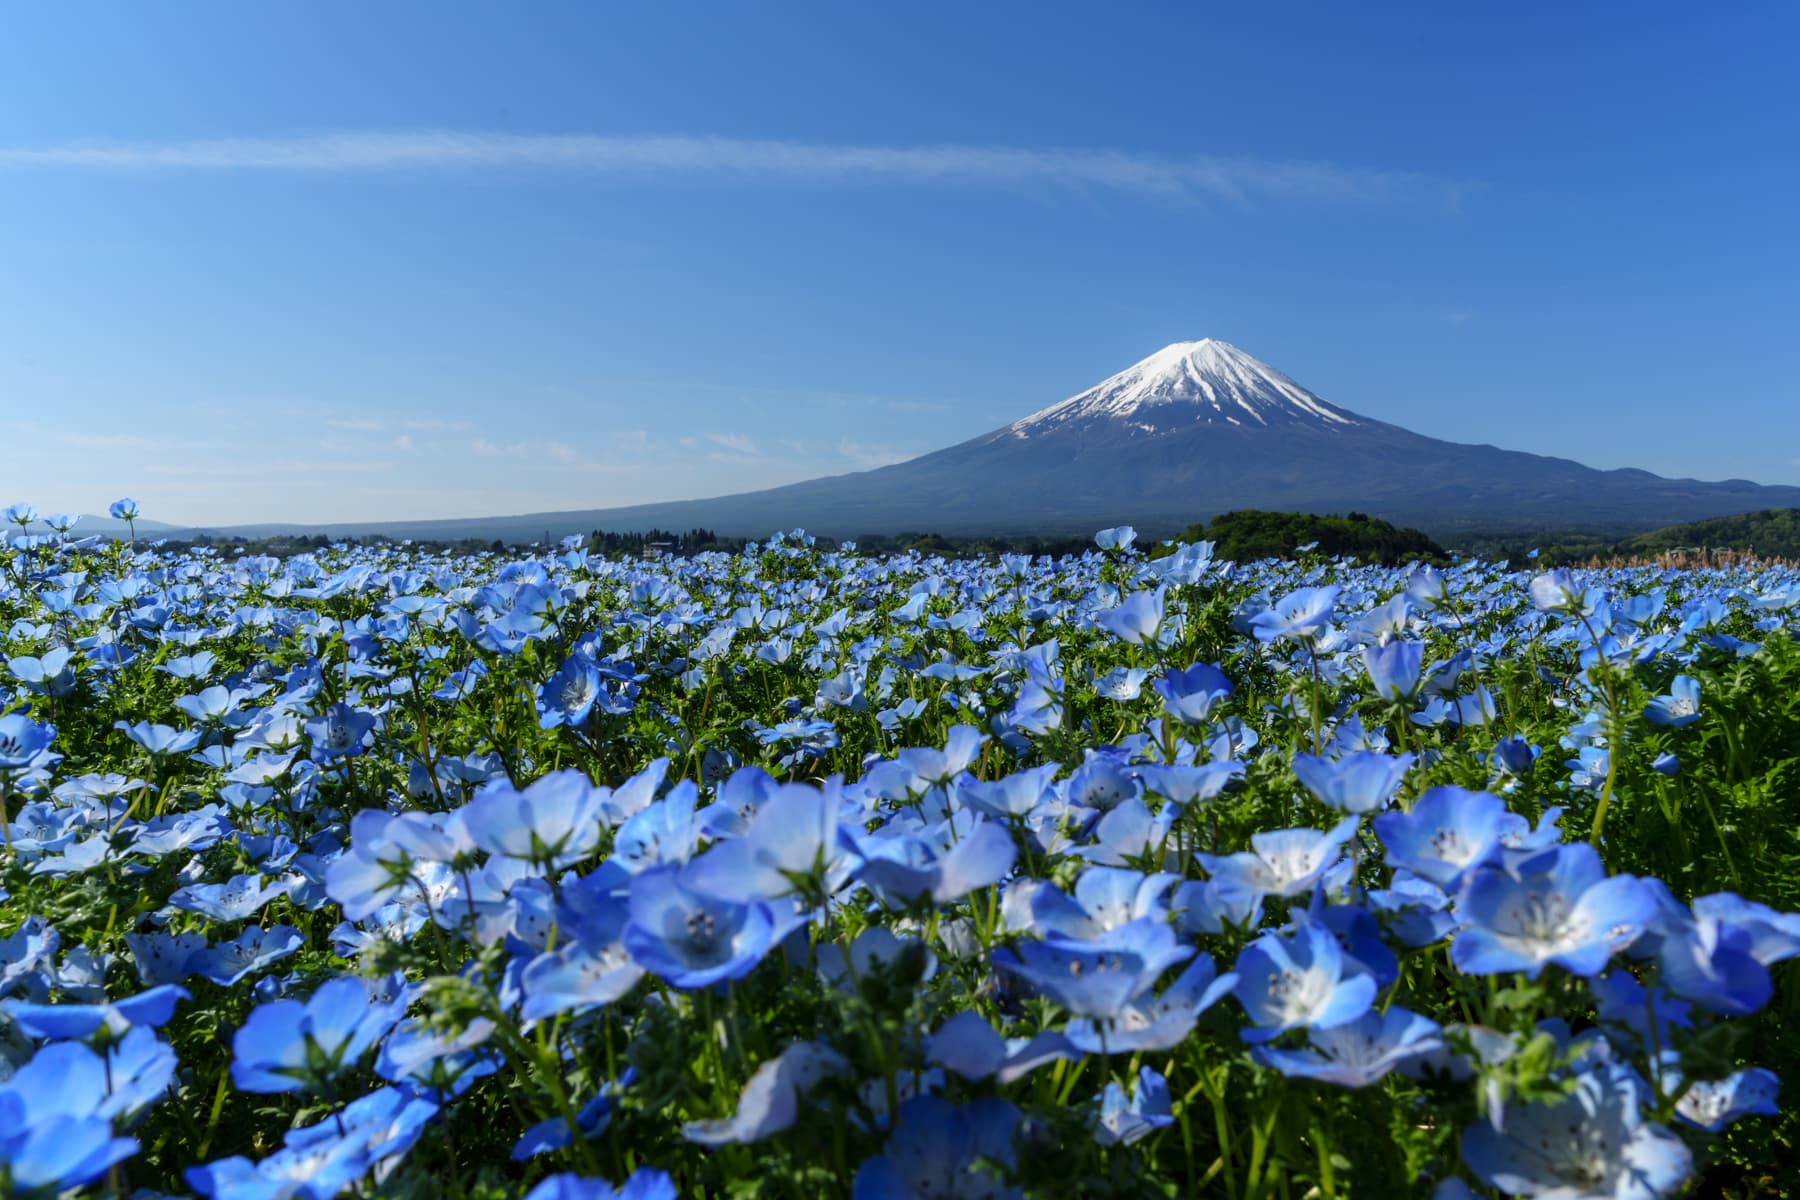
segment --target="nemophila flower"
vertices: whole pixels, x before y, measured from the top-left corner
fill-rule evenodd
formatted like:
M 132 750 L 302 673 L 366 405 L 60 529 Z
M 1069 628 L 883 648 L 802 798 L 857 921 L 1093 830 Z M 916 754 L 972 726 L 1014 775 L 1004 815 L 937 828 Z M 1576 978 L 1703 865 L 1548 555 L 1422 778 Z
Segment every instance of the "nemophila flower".
M 546 1177 L 526 1194 L 526 1200 L 677 1200 L 677 1192 L 673 1180 L 664 1172 L 650 1168 L 639 1168 L 621 1185 L 615 1188 L 610 1182 L 563 1173 Z
M 0 520 L 19 525 L 22 530 L 38 519 L 38 512 L 35 507 L 27 503 L 14 503 L 0 511 Z
M 401 1022 L 383 1041 L 375 1066 L 379 1077 L 395 1083 L 406 1082 L 436 1095 L 440 1100 L 461 1094 L 478 1079 L 495 1073 L 499 1066 L 492 1051 L 482 1049 L 497 1027 L 491 1019 L 477 1017 L 460 1030 L 436 1028 L 413 1018 Z
M 1692 902 L 1692 913 L 1697 920 L 1712 920 L 1727 923 L 1750 934 L 1749 953 L 1766 967 L 1800 954 L 1800 913 L 1783 913 L 1731 893 L 1716 893 L 1698 897 Z
M 1258 641 L 1271 642 L 1288 638 L 1303 638 L 1315 635 L 1328 626 L 1334 614 L 1334 609 L 1340 590 L 1338 585 L 1302 588 L 1282 598 L 1272 608 L 1256 614 L 1250 621 L 1250 630 Z
M 128 497 L 124 497 L 111 503 L 109 507 L 109 514 L 113 519 L 129 521 L 134 521 L 139 515 L 139 507 L 136 501 Z
M 1138 535 L 1133 526 L 1123 525 L 1098 531 L 1094 537 L 1095 544 L 1103 551 L 1117 550 L 1122 553 L 1129 552 Z
M 1451 898 L 1441 887 L 1408 872 L 1397 869 L 1387 889 L 1371 889 L 1366 895 L 1373 911 L 1379 914 L 1386 929 L 1405 946 L 1416 948 L 1434 944 L 1448 936 L 1457 926 L 1450 912 Z
M 1251 836 L 1252 850 L 1224 856 L 1198 854 L 1194 856 L 1218 885 L 1233 892 L 1290 897 L 1307 893 L 1338 863 L 1341 850 L 1355 834 L 1358 818 L 1348 817 L 1329 830 L 1295 829 L 1262 832 Z
M 10 659 L 7 665 L 12 675 L 34 693 L 55 698 L 65 697 L 73 692 L 76 682 L 76 669 L 73 650 L 65 646 L 57 646 L 40 657 L 22 655 Z
M 1397 1006 L 1382 1012 L 1370 1010 L 1355 1020 L 1332 1028 L 1311 1030 L 1306 1048 L 1290 1050 L 1265 1045 L 1256 1047 L 1251 1054 L 1258 1062 L 1291 1077 L 1313 1079 L 1347 1088 L 1364 1088 L 1412 1059 L 1441 1049 L 1441 1029 L 1435 1021 Z
M 49 748 L 55 736 L 55 730 L 52 726 L 35 722 L 21 713 L 0 714 L 0 773 L 21 771 L 30 768 L 39 755 Z
M 30 916 L 12 934 L 0 939 L 0 996 L 5 996 L 53 956 L 61 944 L 61 934 L 42 916 Z
M 857 991 L 860 983 L 876 975 L 904 971 L 921 983 L 929 980 L 937 973 L 938 959 L 918 938 L 898 936 L 885 926 L 871 925 L 856 935 L 847 949 L 837 942 L 828 942 L 814 946 L 814 959 L 818 976 L 826 983 L 847 993 Z
M 511 1153 L 512 1161 L 519 1162 L 571 1146 L 578 1135 L 582 1140 L 591 1140 L 605 1133 L 618 1106 L 619 1097 L 637 1081 L 636 1068 L 628 1067 L 617 1080 L 603 1083 L 598 1093 L 576 1112 L 574 1128 L 560 1115 L 545 1120 L 527 1128 L 515 1144 Z
M 716 785 L 714 802 L 696 813 L 696 822 L 703 836 L 714 840 L 740 836 L 748 830 L 751 819 L 764 803 L 774 795 L 781 785 L 765 769 L 753 766 L 745 766 L 733 771 Z
M 1591 1070 L 1577 1077 L 1569 1094 L 1552 1102 L 1508 1105 L 1503 1131 L 1482 1120 L 1467 1128 L 1460 1143 L 1464 1163 L 1484 1183 L 1513 1195 L 1558 1200 L 1654 1200 L 1675 1194 L 1692 1170 L 1692 1155 L 1681 1139 L 1664 1127 L 1642 1118 L 1648 1098 L 1644 1084 L 1626 1067 L 1616 1065 Z
M 1697 1080 L 1687 1087 L 1675 1105 L 1675 1114 L 1682 1123 L 1715 1136 L 1741 1117 L 1754 1115 L 1777 1115 L 1779 1110 L 1780 1079 L 1774 1072 L 1763 1068 L 1746 1068 L 1719 1080 Z M 1682 1083 L 1679 1071 L 1664 1071 L 1662 1086 L 1667 1091 L 1675 1091 Z
M 1520 735 L 1511 735 L 1497 742 L 1489 757 L 1489 763 L 1498 773 L 1518 779 L 1530 773 L 1540 753 L 1539 749 Z
M 810 907 L 841 888 L 858 860 L 853 844 L 839 832 L 840 795 L 833 789 L 822 790 L 801 784 L 785 784 L 757 810 L 743 836 L 718 842 L 684 868 L 685 885 L 723 898 L 746 901 L 797 897 Z
M 19 1087 L 16 1076 L 0 1085 L 0 1178 L 14 1195 L 55 1194 L 88 1185 L 137 1152 L 139 1145 L 134 1138 L 114 1136 L 112 1123 L 103 1117 L 34 1108 L 30 1096 Z
M 1420 687 L 1424 645 L 1420 642 L 1394 640 L 1363 647 L 1362 658 L 1377 697 L 1395 703 L 1410 701 Z
M 1118 703 L 1126 703 L 1136 699 L 1142 693 L 1142 685 L 1148 677 L 1148 672 L 1141 668 L 1119 666 L 1094 680 L 1094 690 L 1099 697 Z
M 1234 991 L 1254 1025 L 1239 1032 L 1244 1041 L 1254 1044 L 1266 1042 L 1293 1028 L 1331 1029 L 1354 1021 L 1370 1010 L 1377 991 L 1376 980 L 1368 974 L 1346 975 L 1344 955 L 1334 934 L 1306 917 L 1297 917 L 1286 934 L 1264 933 L 1241 952 L 1235 965 L 1237 981 Z
M 1022 817 L 1038 806 L 1050 792 L 1060 768 L 1059 764 L 1052 762 L 1039 767 L 1020 770 L 991 781 L 982 781 L 966 774 L 958 777 L 954 783 L 955 795 L 963 807 L 996 818 Z
M 1598 975 L 1614 952 L 1629 945 L 1656 915 L 1656 898 L 1642 881 L 1628 875 L 1607 877 L 1596 851 L 1584 842 L 1539 853 L 1518 866 L 1516 874 L 1494 867 L 1480 867 L 1466 878 L 1456 903 L 1456 916 L 1463 926 L 1450 946 L 1455 967 L 1471 975 L 1521 971 L 1534 979 L 1546 965 L 1555 964 L 1578 976 Z
M 1152 591 L 1139 591 L 1133 593 L 1118 605 L 1095 614 L 1094 620 L 1100 626 L 1128 645 L 1139 645 L 1153 641 L 1165 617 L 1166 584 Z
M 1105 811 L 1143 795 L 1143 783 L 1123 758 L 1110 753 L 1099 753 L 1090 751 L 1085 760 L 1070 776 L 1067 790 L 1069 801 L 1082 806 Z
M 927 899 L 936 904 L 947 904 L 981 888 L 997 883 L 1012 871 L 1017 852 L 1011 835 L 997 822 L 967 819 L 971 814 L 962 814 L 965 820 L 945 822 L 934 837 L 873 836 L 859 840 L 858 849 L 863 861 L 855 876 L 885 899 L 904 905 Z
M 192 998 L 184 987 L 163 985 L 117 1001 L 82 1004 L 47 1004 L 8 1000 L 0 1007 L 25 1034 L 36 1039 L 83 1040 L 103 1029 L 114 1038 L 135 1027 L 159 1028 L 170 1020 L 179 1001 Z
M 964 1010 L 949 1018 L 926 1039 L 925 1060 L 974 1082 L 992 1079 L 1003 1086 L 1052 1061 L 1077 1057 L 1077 1051 L 1062 1034 L 1047 1030 L 1030 1038 L 1005 1038 L 976 1011 Z
M 739 902 L 708 894 L 689 885 L 684 867 L 667 866 L 650 869 L 633 876 L 630 886 L 630 919 L 623 932 L 623 945 L 637 963 L 679 989 L 701 987 L 748 974 L 769 950 L 775 935 L 774 916 L 763 901 Z
M 1385 862 L 1444 888 L 1453 888 L 1470 869 L 1498 860 L 1505 835 L 1524 821 L 1508 812 L 1504 801 L 1493 795 L 1450 786 L 1428 788 L 1407 811 L 1384 812 L 1373 819 L 1373 828 L 1385 847 Z
M 375 715 L 340 702 L 332 704 L 320 715 L 305 722 L 304 729 L 312 744 L 312 756 L 317 762 L 356 756 L 364 752 L 368 735 L 376 723 Z
M 1339 811 L 1360 815 L 1386 807 L 1416 758 L 1412 753 L 1396 756 L 1358 751 L 1334 760 L 1297 753 L 1292 760 L 1293 770 L 1303 785 L 1324 804 Z
M 170 934 L 166 932 L 125 933 L 124 940 L 132 955 L 135 968 L 141 982 L 147 987 L 181 983 L 194 973 L 192 963 L 196 956 L 208 949 L 207 939 L 201 934 Z
M 1700 686 L 1698 680 L 1687 674 L 1675 676 L 1668 694 L 1653 698 L 1644 709 L 1644 717 L 1654 725 L 1678 728 L 1692 724 L 1700 719 Z
M 1094 1138 L 1100 1145 L 1131 1145 L 1149 1134 L 1173 1124 L 1172 1099 L 1166 1079 L 1147 1065 L 1140 1068 L 1135 1087 L 1129 1099 L 1117 1081 L 1109 1082 L 1097 1101 L 1100 1111 Z
M 276 925 L 265 928 L 250 928 L 231 940 L 197 953 L 187 961 L 189 969 L 223 987 L 233 986 L 298 951 L 306 940 L 292 926 Z
M 1179 976 L 1160 993 L 1148 990 L 1134 999 L 1110 1019 L 1078 1018 L 1071 1020 L 1062 1032 L 1070 1047 L 1087 1054 L 1154 1052 L 1174 1049 L 1192 1032 L 1200 1014 L 1234 990 L 1239 979 L 1235 973 L 1218 974 L 1213 959 L 1205 953 L 1196 954 Z
M 1211 719 L 1215 708 L 1230 697 L 1234 689 L 1233 684 L 1216 665 L 1197 662 L 1182 670 L 1170 672 L 1152 684 L 1162 698 L 1165 710 L 1171 719 L 1190 725 L 1204 724 Z
M 504 780 L 485 786 L 464 809 L 463 825 L 473 845 L 495 856 L 519 860 L 546 872 L 562 870 L 592 855 L 600 846 L 610 793 L 595 787 L 581 771 L 566 769 L 543 776 L 520 791 Z
M 967 725 L 955 725 L 947 731 L 945 746 L 942 750 L 929 747 L 900 749 L 896 757 L 898 762 L 914 775 L 919 782 L 927 786 L 946 784 L 970 767 L 988 740 L 978 729 Z
M 682 1135 L 686 1140 L 710 1146 L 756 1142 L 792 1127 L 799 1117 L 801 1103 L 809 1091 L 827 1079 L 847 1073 L 850 1064 L 834 1050 L 814 1042 L 796 1042 L 758 1068 L 743 1089 L 733 1116 L 720 1120 L 691 1122 L 683 1126 Z
M 243 1091 L 261 1093 L 322 1089 L 354 1065 L 399 1020 L 405 1009 L 405 1001 L 373 1001 L 368 987 L 361 978 L 343 977 L 322 984 L 307 1001 L 285 1000 L 257 1006 L 234 1034 L 231 1073 L 234 1085 Z
M 288 1132 L 284 1147 L 258 1162 L 237 1156 L 186 1170 L 185 1179 L 200 1195 L 215 1200 L 259 1200 L 266 1197 L 295 1197 L 299 1200 L 322 1200 L 340 1193 L 367 1175 L 380 1181 L 416 1143 L 440 1108 L 436 1102 L 417 1093 L 387 1086 L 357 1100 L 322 1121 Z
M 1007 1200 L 1022 1193 L 1006 1185 L 1003 1174 L 1015 1165 L 1014 1136 L 1020 1121 L 1019 1111 L 1009 1102 L 990 1098 L 957 1107 L 933 1095 L 917 1095 L 901 1104 L 897 1125 L 881 1155 L 865 1161 L 854 1176 L 853 1200 L 913 1200 L 921 1195 L 951 1200 Z
M 1164 919 L 1169 911 L 1168 889 L 1181 878 L 1169 873 L 1146 874 L 1138 870 L 1096 865 L 1083 871 L 1076 881 L 1072 896 L 1043 881 L 1011 889 L 1008 905 L 1016 904 L 1013 895 L 1026 898 L 1029 925 L 1045 935 L 1054 935 L 1076 940 L 1089 939 L 1130 922 L 1144 918 Z
M 1167 968 L 1193 955 L 1193 948 L 1179 944 L 1167 922 L 1147 917 L 1124 924 L 1091 939 L 1081 940 L 1054 937 L 1043 941 L 1027 941 L 995 953 L 994 966 L 1013 974 L 1074 1015 L 1109 1020 L 1118 1018 L 1125 1008 L 1151 987 Z
M 1142 799 L 1133 798 L 1103 814 L 1093 827 L 1093 845 L 1079 848 L 1076 853 L 1097 865 L 1126 866 L 1148 861 L 1153 865 L 1171 865 L 1156 860 L 1169 857 L 1166 845 L 1173 822 L 1179 811 L 1175 806 L 1166 806 L 1158 813 L 1152 814 Z
M 1245 928 L 1261 910 L 1265 895 L 1258 891 L 1233 888 L 1212 880 L 1184 882 L 1176 890 L 1171 904 L 1181 930 L 1190 934 L 1221 934 L 1228 928 Z
M 193 884 L 179 889 L 170 896 L 169 904 L 174 908 L 198 913 L 216 921 L 231 922 L 246 920 L 252 917 L 271 901 L 290 892 L 294 881 L 286 879 L 264 879 L 257 875 L 239 875 L 222 884 Z
M 589 656 L 578 652 L 570 656 L 540 689 L 538 698 L 541 709 L 540 726 L 546 729 L 562 726 L 579 727 L 586 721 L 603 689 L 598 663 Z
M 1767 968 L 1753 953 L 1754 939 L 1749 931 L 1715 918 L 1686 919 L 1681 914 L 1665 914 L 1656 924 L 1656 948 L 1661 980 L 1671 992 L 1708 1010 L 1728 1016 L 1745 1016 L 1762 1008 L 1773 995 L 1773 983 Z
M 1535 608 L 1545 611 L 1578 611 L 1583 593 L 1567 569 L 1559 568 L 1550 572 L 1538 575 L 1530 581 L 1529 593 Z

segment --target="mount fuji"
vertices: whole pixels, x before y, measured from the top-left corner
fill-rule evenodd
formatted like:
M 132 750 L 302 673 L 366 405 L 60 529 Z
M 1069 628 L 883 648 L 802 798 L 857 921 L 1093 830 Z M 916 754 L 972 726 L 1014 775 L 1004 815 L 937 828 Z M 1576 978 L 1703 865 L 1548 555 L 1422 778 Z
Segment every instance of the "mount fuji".
M 1248 508 L 1326 513 L 1356 510 L 1449 537 L 1461 532 L 1583 531 L 1613 537 L 1679 522 L 1773 507 L 1800 506 L 1800 488 L 1666 478 L 1635 469 L 1597 470 L 1571 460 L 1435 439 L 1340 408 L 1228 342 L 1207 339 L 1170 345 L 1091 388 L 974 439 L 882 468 L 710 499 L 513 517 L 321 527 L 336 536 L 383 532 L 393 536 L 530 540 L 599 528 L 617 531 L 706 527 L 726 536 L 758 536 L 794 526 L 837 537 L 927 530 L 948 534 L 1081 534 L 1124 522 L 1160 536 L 1222 512 Z M 225 530 L 248 535 L 299 530 L 284 526 Z

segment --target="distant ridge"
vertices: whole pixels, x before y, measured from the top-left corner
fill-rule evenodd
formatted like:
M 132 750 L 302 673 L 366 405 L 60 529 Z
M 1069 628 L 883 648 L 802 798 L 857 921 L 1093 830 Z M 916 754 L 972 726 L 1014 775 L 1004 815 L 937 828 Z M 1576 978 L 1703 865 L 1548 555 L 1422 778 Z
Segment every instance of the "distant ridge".
M 620 532 L 705 527 L 725 536 L 759 537 L 795 526 L 838 538 L 921 530 L 950 534 L 1079 534 L 1127 521 L 1159 537 L 1227 511 L 1246 509 L 1323 513 L 1359 511 L 1446 539 L 1460 533 L 1581 529 L 1615 538 L 1660 526 L 1759 509 L 1800 506 L 1800 488 L 1664 478 L 1636 469 L 1597 470 L 1572 460 L 1432 439 L 1333 405 L 1275 369 L 1223 340 L 1206 339 L 1170 345 L 1092 387 L 984 435 L 898 464 L 747 493 L 625 507 L 458 520 L 256 525 L 206 531 L 248 537 L 288 534 L 531 541 L 602 529 Z

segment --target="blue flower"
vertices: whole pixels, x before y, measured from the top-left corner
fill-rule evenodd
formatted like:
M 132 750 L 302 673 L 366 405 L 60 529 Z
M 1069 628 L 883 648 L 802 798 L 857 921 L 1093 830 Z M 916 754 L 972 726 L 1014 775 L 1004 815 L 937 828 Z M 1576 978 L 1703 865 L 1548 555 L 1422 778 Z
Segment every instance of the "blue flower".
M 1668 1129 L 1643 1119 L 1647 1088 L 1627 1067 L 1610 1065 L 1577 1076 L 1569 1093 L 1554 1102 L 1508 1105 L 1503 1132 L 1480 1120 L 1465 1130 L 1461 1146 L 1464 1163 L 1482 1182 L 1513 1195 L 1568 1200 L 1655 1200 L 1676 1193 L 1692 1170 L 1692 1156 L 1684 1143 Z
M 1132 526 L 1122 525 L 1097 532 L 1094 538 L 1095 544 L 1103 551 L 1117 550 L 1123 553 L 1129 551 L 1138 536 L 1137 532 Z
M 817 1043 L 799 1042 L 791 1045 L 778 1056 L 761 1064 L 743 1089 L 733 1116 L 722 1120 L 689 1122 L 681 1131 L 686 1140 L 709 1146 L 755 1142 L 790 1128 L 800 1116 L 800 1102 L 807 1092 L 826 1079 L 846 1073 L 850 1064 L 838 1053 Z
M 1292 764 L 1296 776 L 1321 802 L 1336 810 L 1361 815 L 1387 806 L 1417 756 L 1410 754 L 1395 756 L 1358 750 L 1335 761 L 1306 754 L 1295 754 Z
M 540 689 L 539 702 L 542 709 L 540 724 L 546 729 L 562 726 L 579 727 L 586 721 L 603 689 L 600 672 L 595 661 L 586 654 L 577 653 L 570 656 Z
M 1288 934 L 1264 933 L 1241 952 L 1234 969 L 1238 977 L 1235 993 L 1255 1026 L 1239 1032 L 1244 1041 L 1254 1044 L 1266 1042 L 1293 1028 L 1330 1029 L 1354 1021 L 1370 1010 L 1378 988 L 1375 979 L 1367 974 L 1347 975 L 1345 957 L 1335 936 L 1321 925 L 1303 916 L 1296 918 Z
M 359 755 L 364 751 L 366 738 L 377 722 L 374 714 L 362 711 L 340 702 L 332 704 L 320 715 L 305 722 L 305 731 L 312 743 L 312 758 L 322 761 Z
M 1172 1100 L 1166 1079 L 1147 1065 L 1140 1068 L 1136 1087 L 1128 1100 L 1118 1082 L 1109 1082 L 1099 1099 L 1100 1111 L 1095 1137 L 1102 1146 L 1133 1144 L 1149 1134 L 1173 1123 Z
M 1468 876 L 1456 903 L 1456 915 L 1464 927 L 1451 944 L 1452 960 L 1458 969 L 1474 975 L 1521 971 L 1535 979 L 1545 965 L 1555 964 L 1576 975 L 1592 977 L 1602 971 L 1613 952 L 1630 944 L 1657 914 L 1656 898 L 1643 882 L 1629 875 L 1608 877 L 1596 851 L 1584 842 L 1540 852 L 1518 866 L 1516 875 L 1495 867 L 1481 867 Z
M 36 1004 L 10 1000 L 3 1005 L 6 1013 L 23 1032 L 34 1038 L 64 1040 L 85 1039 L 104 1027 L 114 1037 L 138 1026 L 157 1028 L 172 1018 L 177 1001 L 192 998 L 187 990 L 178 986 L 162 985 L 124 999 L 90 1004 Z
M 1259 1045 L 1252 1053 L 1257 1061 L 1290 1077 L 1315 1079 L 1348 1088 L 1359 1088 L 1369 1085 L 1404 1063 L 1442 1048 L 1441 1030 L 1436 1022 L 1400 1007 L 1390 1007 L 1385 1013 L 1370 1011 L 1355 1020 L 1330 1028 L 1315 1028 L 1310 1032 L 1308 1048 L 1293 1051 Z
M 921 1195 L 1008 1200 L 1021 1194 L 996 1177 L 995 1166 L 1009 1171 L 1016 1162 L 1013 1141 L 1020 1118 L 1016 1107 L 1000 1099 L 982 1099 L 958 1108 L 933 1095 L 918 1095 L 901 1104 L 898 1123 L 882 1155 L 863 1162 L 854 1179 L 853 1200 L 913 1200 Z
M 1095 614 L 1095 622 L 1128 645 L 1138 645 L 1154 641 L 1158 630 L 1165 618 L 1166 585 L 1151 591 L 1135 592 L 1118 605 Z
M 0 715 L 0 772 L 20 771 L 29 768 L 42 752 L 49 747 L 55 736 L 54 727 L 34 722 L 22 714 L 17 712 Z
M 233 940 L 193 955 L 188 962 L 189 969 L 223 987 L 233 986 L 268 966 L 293 954 L 304 944 L 304 939 L 294 927 L 283 925 L 275 925 L 265 928 L 253 928 L 245 931 Z
M 124 497 L 111 503 L 109 507 L 109 514 L 113 519 L 129 521 L 133 521 L 139 516 L 139 507 L 136 501 L 128 497 Z
M 1004 1038 L 977 1012 L 965 1009 L 945 1021 L 926 1041 L 926 1060 L 974 1082 L 991 1078 L 1003 1085 L 1020 1078 L 1048 1062 L 1077 1057 L 1077 1051 L 1061 1033 L 1047 1031 L 1030 1038 Z
M 1386 863 L 1447 889 L 1455 886 L 1469 870 L 1499 859 L 1505 836 L 1523 824 L 1523 820 L 1509 813 L 1503 800 L 1486 792 L 1474 792 L 1450 785 L 1427 789 L 1406 812 L 1385 812 L 1373 819 L 1374 830 L 1386 848 Z
M 1197 661 L 1184 670 L 1170 672 L 1152 685 L 1162 698 L 1165 710 L 1171 719 L 1190 725 L 1202 724 L 1210 720 L 1214 709 L 1234 692 L 1233 684 L 1216 665 Z
M 284 1000 L 257 1006 L 234 1035 L 231 1073 L 234 1084 L 242 1091 L 268 1093 L 323 1088 L 357 1063 L 364 1053 L 398 1021 L 405 1008 L 404 1001 L 374 1002 L 363 979 L 343 976 L 321 985 L 308 1001 Z
M 1408 701 L 1417 693 L 1421 680 L 1423 643 L 1396 640 L 1364 647 L 1363 659 L 1377 697 L 1396 703 Z
M 759 963 L 772 944 L 775 932 L 774 919 L 768 905 L 758 900 L 746 903 L 711 896 L 689 884 L 685 867 L 667 866 L 651 868 L 634 876 L 630 884 L 630 919 L 623 932 L 623 945 L 640 965 L 678 988 L 694 988 L 744 976 Z
M 1331 622 L 1340 588 L 1334 585 L 1299 589 L 1277 602 L 1273 608 L 1256 614 L 1250 621 L 1250 629 L 1258 641 L 1271 642 L 1287 638 L 1299 639 L 1317 634 Z
M 1683 674 L 1675 676 L 1668 694 L 1656 697 L 1647 704 L 1643 714 L 1647 720 L 1658 726 L 1678 728 L 1692 724 L 1700 719 L 1700 684 L 1694 677 Z
M 610 793 L 595 787 L 582 772 L 567 769 L 542 776 L 520 792 L 504 781 L 485 786 L 464 809 L 464 827 L 475 846 L 498 857 L 517 860 L 547 872 L 562 870 L 594 854 L 600 845 Z
M 1107 1021 L 1076 1017 L 1063 1029 L 1068 1044 L 1079 1052 L 1094 1054 L 1173 1050 L 1192 1032 L 1200 1014 L 1234 990 L 1239 979 L 1233 972 L 1218 976 L 1212 957 L 1200 952 L 1160 995 L 1148 989 Z
M 1001 824 L 984 820 L 968 821 L 969 814 L 962 814 L 961 833 L 947 849 L 940 844 L 949 838 L 950 828 L 937 841 L 904 836 L 873 836 L 858 842 L 864 860 L 856 876 L 884 897 L 903 905 L 927 899 L 939 905 L 952 902 L 975 890 L 997 883 L 1011 872 L 1017 855 L 1013 839 Z
M 169 902 L 172 907 L 201 914 L 215 921 L 234 922 L 249 919 L 271 901 L 288 893 L 294 884 L 288 880 L 271 880 L 266 882 L 258 875 L 245 874 L 233 877 L 225 883 L 187 885 L 171 895 Z
M 1165 969 L 1192 956 L 1193 948 L 1180 945 L 1167 922 L 1153 918 L 1136 919 L 1086 941 L 1057 937 L 1000 950 L 994 957 L 995 966 L 1015 975 L 1073 1014 L 1105 1020 L 1117 1020 L 1131 1003 L 1152 987 Z
M 526 1194 L 525 1200 L 677 1200 L 677 1192 L 672 1179 L 666 1173 L 650 1168 L 639 1168 L 617 1189 L 608 1182 L 564 1173 L 546 1177 Z
M 1194 856 L 1219 886 L 1233 892 L 1290 897 L 1307 893 L 1337 864 L 1342 847 L 1354 836 L 1359 819 L 1349 816 L 1329 830 L 1293 829 L 1261 832 L 1251 836 L 1252 850 L 1221 857 L 1199 853 Z
M 1746 1115 L 1778 1115 L 1779 1076 L 1765 1068 L 1746 1068 L 1717 1081 L 1697 1081 L 1691 1084 L 1676 1103 L 1675 1113 L 1683 1123 L 1711 1134 L 1720 1134 L 1729 1124 Z M 1662 1082 L 1665 1089 L 1680 1085 L 1680 1074 L 1665 1071 Z

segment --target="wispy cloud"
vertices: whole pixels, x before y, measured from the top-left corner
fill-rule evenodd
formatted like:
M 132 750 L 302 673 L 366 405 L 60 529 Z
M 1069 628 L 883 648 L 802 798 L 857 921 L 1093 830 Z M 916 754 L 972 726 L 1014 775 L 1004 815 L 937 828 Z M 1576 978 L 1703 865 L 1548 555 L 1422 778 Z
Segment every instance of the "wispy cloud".
M 908 452 L 893 446 L 869 444 L 849 438 L 840 438 L 834 446 L 838 454 L 865 469 L 893 464 L 916 457 L 917 452 Z
M 749 435 L 736 433 L 714 433 L 705 433 L 706 439 L 738 455 L 749 456 L 757 456 L 761 453 L 755 442 Z
M 38 146 L 0 146 L 0 168 L 309 172 L 550 169 L 623 176 L 716 175 L 824 182 L 891 180 L 966 186 L 1058 186 L 1243 202 L 1264 199 L 1340 204 L 1430 203 L 1454 206 L 1474 184 L 1427 174 L 1308 161 L 1236 157 L 1156 155 L 1125 150 L 959 145 L 866 145 L 674 135 L 536 135 L 437 130 L 337 132 L 285 137 L 240 137 L 162 142 L 78 142 Z

